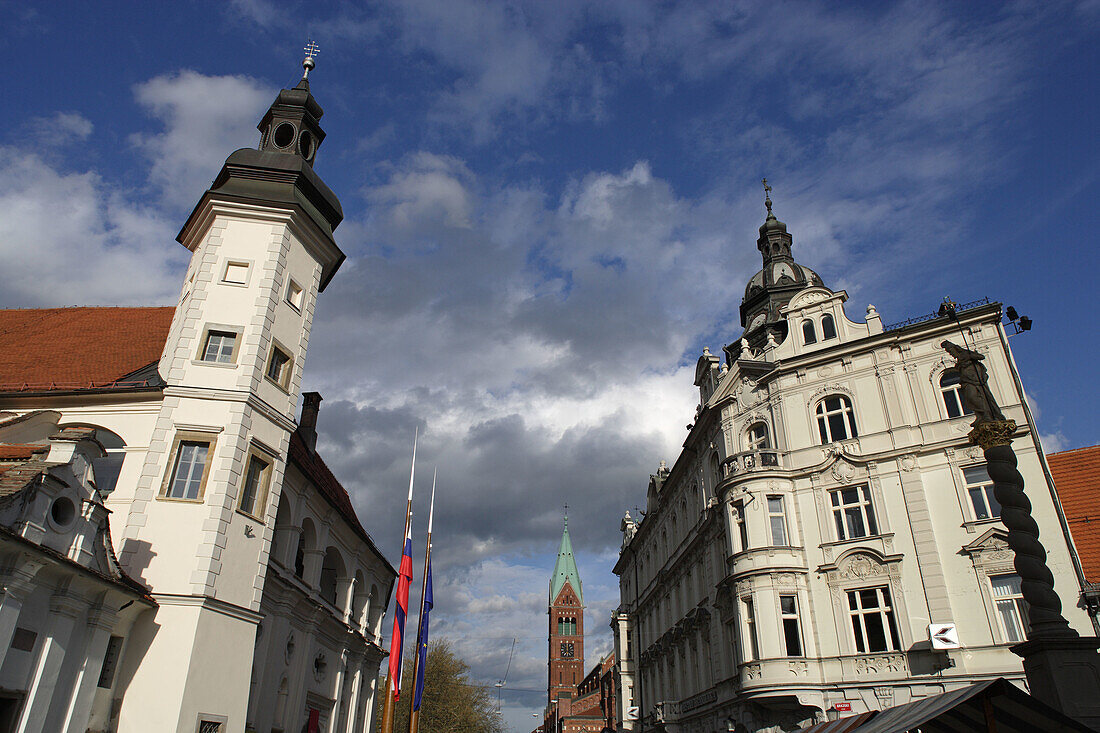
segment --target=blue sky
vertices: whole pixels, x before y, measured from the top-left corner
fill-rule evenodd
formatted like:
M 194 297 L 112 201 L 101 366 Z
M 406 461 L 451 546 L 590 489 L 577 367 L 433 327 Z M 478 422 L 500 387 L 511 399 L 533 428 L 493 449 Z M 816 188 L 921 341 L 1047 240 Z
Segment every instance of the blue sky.
M 961 303 L 988 295 L 1034 318 L 1035 330 L 1011 341 L 1048 451 L 1100 443 L 1093 315 L 1079 311 L 1096 285 L 1100 153 L 1097 133 L 1100 2 L 935 3 L 521 2 L 396 0 L 358 5 L 243 0 L 217 3 L 0 3 L 0 29 L 8 62 L 1 86 L 9 111 L 0 142 L 0 306 L 171 303 L 186 259 L 173 235 L 230 150 L 256 144 L 255 124 L 280 87 L 295 84 L 306 37 L 322 46 L 312 88 L 327 114 L 316 169 L 341 198 L 347 217 L 336 236 L 349 258 L 319 303 L 304 386 L 322 391 L 321 447 L 386 552 L 397 555 L 412 429 L 422 427 L 420 476 L 440 466 L 436 616 L 484 681 L 500 678 L 513 635 L 521 640 L 509 687 L 545 688 L 545 597 L 565 501 L 589 602 L 589 650 L 606 648 L 621 511 L 643 502 L 646 479 L 661 458 L 673 460 L 694 407 L 691 367 L 704 345 L 715 351 L 739 335 L 737 310 L 746 280 L 759 266 L 754 234 L 763 218 L 761 176 L 774 184 L 775 211 L 793 232 L 795 257 L 850 294 L 851 317 L 873 302 L 887 323 L 932 311 L 946 294 Z M 514 692 L 503 697 L 514 730 L 527 730 L 545 694 Z

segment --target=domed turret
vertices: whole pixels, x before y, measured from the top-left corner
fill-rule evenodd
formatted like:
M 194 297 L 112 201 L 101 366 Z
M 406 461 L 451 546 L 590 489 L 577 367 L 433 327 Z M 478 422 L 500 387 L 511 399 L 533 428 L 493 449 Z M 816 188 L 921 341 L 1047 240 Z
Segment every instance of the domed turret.
M 779 312 L 796 293 L 808 287 L 824 286 L 820 276 L 813 270 L 795 262 L 791 252 L 792 240 L 785 223 L 777 219 L 772 210 L 770 189 L 765 180 L 767 218 L 760 227 L 757 246 L 762 255 L 763 266 L 748 282 L 740 309 L 742 325 L 745 329 L 745 337 L 752 345 L 757 346 L 765 342 L 769 328 L 774 332 L 777 341 L 782 342 L 786 335 L 786 322 Z

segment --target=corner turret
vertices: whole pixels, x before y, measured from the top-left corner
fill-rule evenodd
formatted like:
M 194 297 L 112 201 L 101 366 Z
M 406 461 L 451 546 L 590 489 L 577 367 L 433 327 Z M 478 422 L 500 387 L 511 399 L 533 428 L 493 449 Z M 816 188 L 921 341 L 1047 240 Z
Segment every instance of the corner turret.
M 816 272 L 795 262 L 791 251 L 792 237 L 787 230 L 787 226 L 774 215 L 770 195 L 771 188 L 764 179 L 766 195 L 765 202 L 767 213 L 766 219 L 759 229 L 758 248 L 762 255 L 763 267 L 749 280 L 740 309 L 741 323 L 745 330 L 744 337 L 751 346 L 758 348 L 767 343 L 769 332 L 777 343 L 782 343 L 787 334 L 787 324 L 780 311 L 797 292 L 809 287 L 824 287 L 823 282 Z

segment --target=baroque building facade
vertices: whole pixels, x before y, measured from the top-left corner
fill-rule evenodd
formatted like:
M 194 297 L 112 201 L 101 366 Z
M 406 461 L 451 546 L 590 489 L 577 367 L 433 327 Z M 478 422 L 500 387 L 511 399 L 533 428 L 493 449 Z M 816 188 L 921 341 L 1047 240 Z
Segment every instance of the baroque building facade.
M 1026 635 L 1027 613 L 981 452 L 967 443 L 971 417 L 965 414 L 952 361 L 939 345 L 945 340 L 961 341 L 984 356 L 994 396 L 1020 427 L 1014 445 L 1068 620 L 1082 634 L 1092 632 L 1087 614 L 1075 607 L 1083 577 L 1041 451 L 1001 320 L 1001 304 L 982 300 L 886 328 L 873 305 L 859 322 L 845 312 L 846 292 L 829 290 L 815 272 L 793 260 L 791 235 L 773 213 L 770 199 L 757 244 L 764 266 L 748 282 L 741 308 L 742 339 L 724 348 L 724 360 L 705 349 L 694 374 L 701 400 L 681 453 L 670 468 L 663 464 L 649 480 L 644 515 L 623 517 L 623 545 L 614 571 L 620 578 L 620 604 L 612 619 L 619 670 L 621 729 L 691 733 L 788 731 L 838 715 L 881 709 L 1000 676 L 1025 685 L 1021 661 L 1009 648 Z M 930 634 L 949 625 L 958 637 L 957 649 L 934 649 Z
M 260 146 L 232 152 L 176 238 L 192 253 L 177 304 L 167 308 L 74 308 L 0 311 L 0 480 L 0 578 L 4 593 L 0 601 L 0 731 L 175 731 L 189 733 L 368 730 L 380 660 L 382 618 L 397 574 L 359 522 L 348 495 L 315 450 L 319 394 L 306 392 L 300 421 L 295 417 L 316 300 L 345 258 L 332 236 L 343 216 L 338 199 L 312 169 L 324 132 L 318 124 L 323 112 L 309 90 L 309 57 L 301 83 L 281 92 L 259 124 Z

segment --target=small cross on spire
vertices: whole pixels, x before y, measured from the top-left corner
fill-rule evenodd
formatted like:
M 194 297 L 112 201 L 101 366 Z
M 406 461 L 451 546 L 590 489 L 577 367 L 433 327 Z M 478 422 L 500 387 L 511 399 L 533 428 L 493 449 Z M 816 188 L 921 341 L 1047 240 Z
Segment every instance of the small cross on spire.
M 319 54 L 319 46 L 310 38 L 304 50 L 306 54 L 305 58 L 303 61 L 303 68 L 304 70 L 303 79 L 308 78 L 309 71 L 315 67 L 314 57 Z
M 765 203 L 768 213 L 771 214 L 772 210 L 772 202 L 770 199 L 770 194 L 772 187 L 768 185 L 766 177 L 762 179 L 762 183 L 766 194 Z

